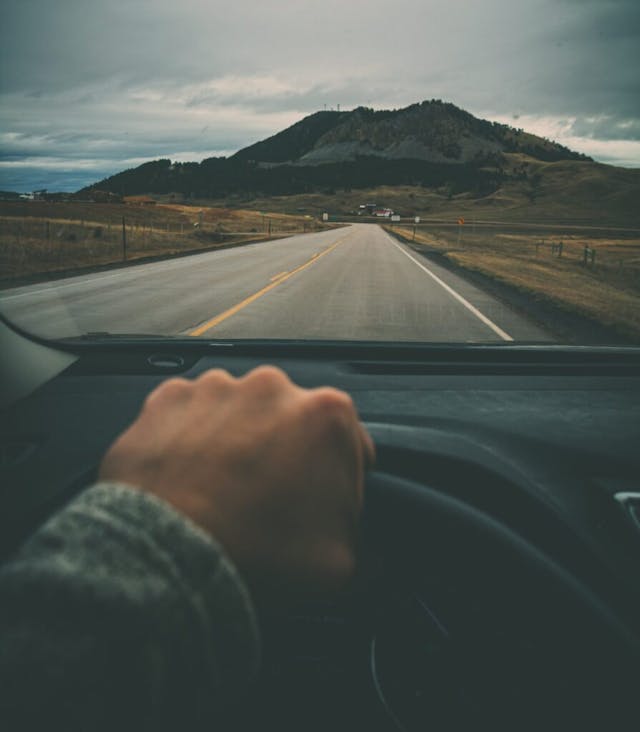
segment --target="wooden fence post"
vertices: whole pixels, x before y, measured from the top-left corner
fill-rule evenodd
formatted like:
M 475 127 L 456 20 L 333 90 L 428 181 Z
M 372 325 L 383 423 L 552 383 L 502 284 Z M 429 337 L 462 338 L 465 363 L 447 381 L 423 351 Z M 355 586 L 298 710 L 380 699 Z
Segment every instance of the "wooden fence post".
M 596 253 L 596 249 L 592 248 L 585 244 L 583 255 L 583 263 L 585 267 L 590 263 L 595 266 Z

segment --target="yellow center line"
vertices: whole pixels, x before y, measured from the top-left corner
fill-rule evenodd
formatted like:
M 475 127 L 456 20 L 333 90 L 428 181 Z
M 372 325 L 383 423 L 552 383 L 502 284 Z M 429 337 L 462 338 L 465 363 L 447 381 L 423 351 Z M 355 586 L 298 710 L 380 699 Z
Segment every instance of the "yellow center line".
M 247 306 L 257 300 L 268 292 L 308 267 L 319 259 L 332 251 L 352 234 L 350 233 L 340 239 L 326 249 L 314 255 L 306 262 L 289 272 L 283 274 L 277 279 L 264 287 L 230 308 L 209 320 L 201 324 L 189 333 L 190 336 L 199 336 L 215 327 Z
M 288 273 L 288 271 L 283 271 L 279 273 L 270 278 L 271 283 L 272 282 L 278 279 L 284 275 Z

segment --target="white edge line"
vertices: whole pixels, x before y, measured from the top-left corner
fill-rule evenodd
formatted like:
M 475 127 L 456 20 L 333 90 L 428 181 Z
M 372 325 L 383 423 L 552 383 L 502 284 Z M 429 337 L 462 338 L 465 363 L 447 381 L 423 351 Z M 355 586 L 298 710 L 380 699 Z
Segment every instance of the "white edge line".
M 411 255 L 395 241 L 391 239 L 392 243 L 398 248 L 400 252 L 406 256 L 431 277 L 451 295 L 457 300 L 482 322 L 490 328 L 505 341 L 513 341 L 514 339 L 507 333 L 494 323 L 463 297 L 454 290 L 430 270 Z

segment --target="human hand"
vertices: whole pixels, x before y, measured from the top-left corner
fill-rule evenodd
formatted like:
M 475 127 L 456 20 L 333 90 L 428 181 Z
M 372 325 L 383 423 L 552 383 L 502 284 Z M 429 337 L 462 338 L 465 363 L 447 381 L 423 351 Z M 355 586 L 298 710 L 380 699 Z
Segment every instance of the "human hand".
M 358 520 L 363 500 L 364 470 L 375 461 L 373 441 L 359 421 L 350 396 L 333 388 L 303 389 L 293 384 L 283 372 L 273 367 L 259 367 L 238 380 L 222 370 L 211 370 L 194 381 L 169 379 L 149 395 L 138 418 L 111 446 L 100 467 L 100 479 L 124 482 L 162 498 L 214 536 L 221 543 L 259 597 L 293 597 L 336 589 L 353 574 Z

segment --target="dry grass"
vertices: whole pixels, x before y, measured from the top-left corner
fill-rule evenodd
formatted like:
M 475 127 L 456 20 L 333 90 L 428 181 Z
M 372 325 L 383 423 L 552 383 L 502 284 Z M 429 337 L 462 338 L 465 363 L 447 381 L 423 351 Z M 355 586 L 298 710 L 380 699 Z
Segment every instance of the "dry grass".
M 334 193 L 315 193 L 257 198 L 236 195 L 220 201 L 215 205 L 303 214 L 318 215 L 325 211 L 337 217 L 354 214 L 361 204 L 368 202 L 391 208 L 404 216 L 443 219 L 454 222 L 460 217 L 477 222 L 499 221 L 517 224 L 527 222 L 536 225 L 561 224 L 631 228 L 640 229 L 640 169 L 625 169 L 583 161 L 568 161 L 545 163 L 523 155 L 505 155 L 505 172 L 509 177 L 494 193 L 479 196 L 469 192 L 451 195 L 446 186 L 427 188 L 417 185 L 382 186 L 366 189 L 336 189 Z
M 123 218 L 125 223 L 126 253 L 127 261 L 151 256 L 168 255 L 237 242 L 257 240 L 321 228 L 321 223 L 306 217 L 207 207 L 193 207 L 175 204 L 152 205 L 136 200 L 123 204 L 20 202 L 0 202 L 0 279 L 7 281 L 17 278 L 124 261 Z
M 561 232 L 543 237 L 530 232 L 493 232 L 479 231 L 475 234 L 466 226 L 460 231 L 430 229 L 426 231 L 417 230 L 415 241 L 431 251 L 438 252 L 459 266 L 478 272 L 515 287 L 537 298 L 543 298 L 567 311 L 586 316 L 635 340 L 640 339 L 640 238 L 621 238 L 584 236 L 576 234 L 568 235 Z M 413 236 L 413 227 L 391 227 L 411 240 Z M 595 261 L 584 262 L 585 247 L 595 251 Z M 562 254 L 558 249 L 562 241 Z

